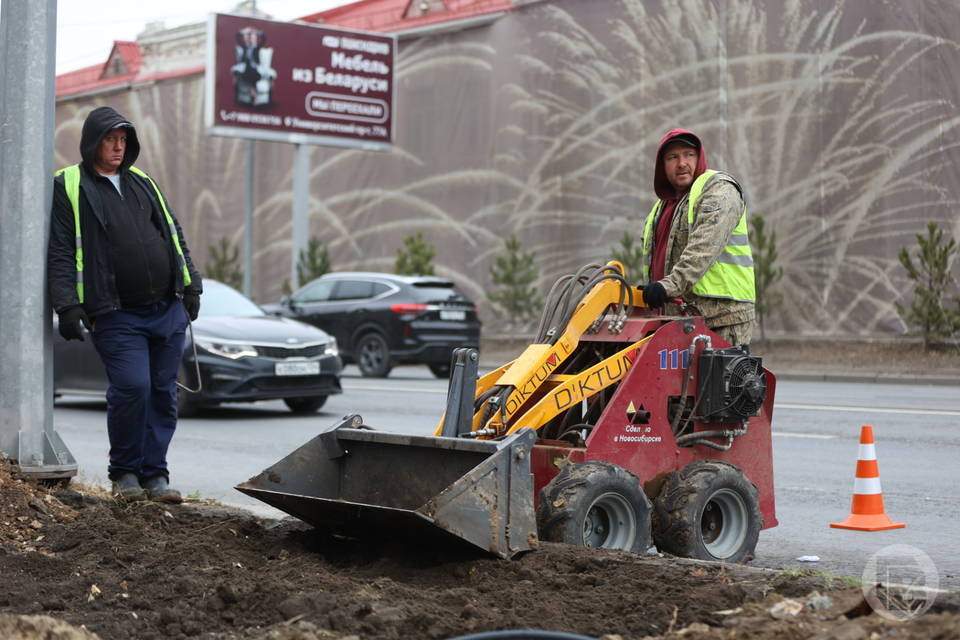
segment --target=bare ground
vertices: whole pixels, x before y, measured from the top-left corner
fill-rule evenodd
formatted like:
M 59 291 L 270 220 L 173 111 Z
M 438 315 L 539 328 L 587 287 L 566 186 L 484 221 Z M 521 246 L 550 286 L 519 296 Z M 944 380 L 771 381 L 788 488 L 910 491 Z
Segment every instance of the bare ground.
M 347 639 L 357 640 L 440 639 L 495 629 L 548 629 L 612 640 L 671 639 L 957 640 L 960 636 L 960 593 L 940 594 L 926 614 L 905 622 L 890 621 L 867 606 L 861 588 L 822 572 L 786 572 L 550 544 L 510 562 L 448 549 L 422 548 L 388 541 L 377 544 L 330 540 L 296 520 L 262 521 L 247 513 L 193 500 L 174 508 L 153 503 L 118 504 L 98 490 L 84 487 L 48 488 L 15 477 L 7 460 L 0 462 L 0 638 L 73 640 L 143 638 L 178 638 L 290 640 Z M 754 345 L 773 371 L 960 377 L 960 350 L 926 353 L 915 345 L 900 343 L 823 343 L 797 341 Z M 515 356 L 523 347 L 499 346 L 505 360 Z
M 12 476 L 5 460 L 0 469 L 0 637 L 77 639 L 176 638 L 301 640 L 328 639 L 444 639 L 483 630 L 537 628 L 615 639 L 812 638 L 844 640 L 960 638 L 960 594 L 941 595 L 926 614 L 905 624 L 888 621 L 865 606 L 861 590 L 823 573 L 786 573 L 754 568 L 548 544 L 511 562 L 454 550 L 330 540 L 296 520 L 263 521 L 246 513 L 196 501 L 173 507 L 154 503 L 120 504 L 95 491 L 45 488 Z

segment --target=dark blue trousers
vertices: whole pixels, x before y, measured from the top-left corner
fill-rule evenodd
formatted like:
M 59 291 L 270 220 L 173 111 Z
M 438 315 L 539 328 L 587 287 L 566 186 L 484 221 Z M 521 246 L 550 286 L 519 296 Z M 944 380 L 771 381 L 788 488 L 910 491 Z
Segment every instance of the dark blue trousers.
M 95 319 L 92 335 L 94 344 L 104 364 L 109 382 L 107 393 L 107 419 L 110 448 L 109 477 L 113 479 L 125 472 L 133 472 L 143 479 L 168 474 L 166 456 L 176 425 L 177 417 L 177 394 L 176 381 L 182 355 L 187 319 L 185 310 L 180 300 L 171 298 L 151 305 L 108 312 Z

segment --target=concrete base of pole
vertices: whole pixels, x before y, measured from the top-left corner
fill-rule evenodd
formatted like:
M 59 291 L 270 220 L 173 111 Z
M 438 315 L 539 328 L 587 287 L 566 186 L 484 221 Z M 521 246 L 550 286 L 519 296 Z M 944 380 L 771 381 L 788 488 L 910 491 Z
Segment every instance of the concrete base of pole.
M 78 470 L 78 464 L 69 450 L 56 431 L 37 432 L 33 431 L 19 431 L 18 456 L 14 461 L 20 474 L 36 479 L 51 479 L 64 480 L 74 477 Z M 42 458 L 38 459 L 32 452 L 42 451 Z

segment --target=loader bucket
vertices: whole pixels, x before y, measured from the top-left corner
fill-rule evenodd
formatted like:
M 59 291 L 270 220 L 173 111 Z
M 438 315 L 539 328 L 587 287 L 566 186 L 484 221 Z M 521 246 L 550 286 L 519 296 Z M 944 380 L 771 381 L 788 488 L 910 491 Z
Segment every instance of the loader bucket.
M 363 426 L 361 416 L 351 415 L 329 428 L 250 480 L 235 486 L 238 490 L 298 518 L 322 530 L 357 536 L 400 537 L 412 536 L 421 541 L 439 538 L 460 540 L 506 559 L 537 546 L 530 454 L 537 432 L 526 428 L 501 441 L 411 435 L 381 432 Z

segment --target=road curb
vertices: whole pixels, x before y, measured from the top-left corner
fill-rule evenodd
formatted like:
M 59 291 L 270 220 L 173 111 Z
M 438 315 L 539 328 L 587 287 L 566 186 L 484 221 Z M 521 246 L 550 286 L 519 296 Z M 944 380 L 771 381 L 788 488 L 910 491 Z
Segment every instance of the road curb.
M 940 386 L 960 386 L 960 376 L 920 375 L 901 375 L 886 373 L 823 372 L 787 371 L 773 371 L 778 380 L 823 382 L 866 383 Z

